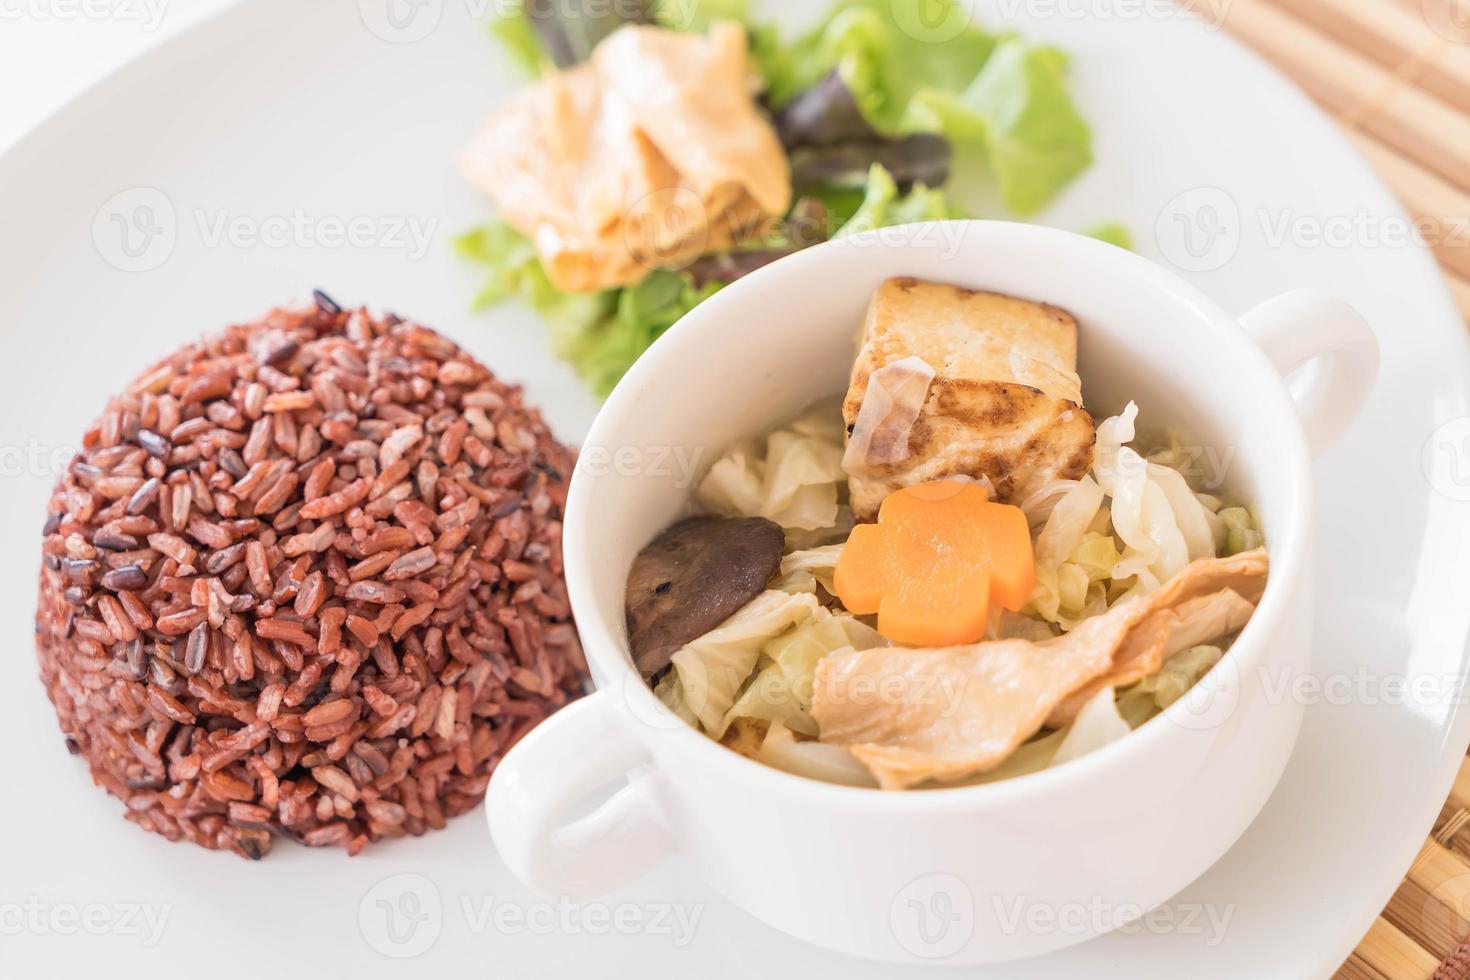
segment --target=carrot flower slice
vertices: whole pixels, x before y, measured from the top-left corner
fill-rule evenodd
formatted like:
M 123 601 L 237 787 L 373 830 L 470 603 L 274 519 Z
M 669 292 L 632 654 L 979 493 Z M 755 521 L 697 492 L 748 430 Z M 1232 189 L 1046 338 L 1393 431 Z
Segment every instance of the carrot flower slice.
M 1020 610 L 1028 600 L 1034 583 L 1034 560 L 1028 522 L 1019 507 L 991 502 L 981 485 L 952 481 L 937 481 L 904 488 L 889 495 L 881 505 L 877 524 L 857 525 L 845 546 L 834 577 L 837 596 L 853 614 L 878 614 L 878 631 L 897 643 L 914 646 L 942 646 L 974 642 L 985 635 L 992 601 L 1009 610 Z
M 879 524 L 859 524 L 853 528 L 842 551 L 834 576 L 834 585 L 838 596 L 847 610 L 857 615 L 877 614 L 884 591 L 884 571 L 881 564 L 884 551 L 883 534 Z

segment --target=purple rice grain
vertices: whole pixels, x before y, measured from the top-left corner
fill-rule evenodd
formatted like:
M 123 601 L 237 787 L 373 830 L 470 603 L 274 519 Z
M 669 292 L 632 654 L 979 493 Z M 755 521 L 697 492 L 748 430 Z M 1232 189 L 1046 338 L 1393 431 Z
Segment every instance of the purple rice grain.
M 372 841 L 424 833 L 479 804 L 497 761 L 534 724 L 581 693 L 585 670 L 562 580 L 561 516 L 574 455 L 552 438 L 537 412 L 449 341 L 423 326 L 341 307 L 318 291 L 313 308 L 277 311 L 173 354 L 136 378 L 83 436 L 83 449 L 57 484 L 47 511 L 36 631 L 39 666 L 69 751 L 86 759 L 95 781 L 124 802 L 126 818 L 162 836 L 259 859 L 278 835 L 355 854 Z

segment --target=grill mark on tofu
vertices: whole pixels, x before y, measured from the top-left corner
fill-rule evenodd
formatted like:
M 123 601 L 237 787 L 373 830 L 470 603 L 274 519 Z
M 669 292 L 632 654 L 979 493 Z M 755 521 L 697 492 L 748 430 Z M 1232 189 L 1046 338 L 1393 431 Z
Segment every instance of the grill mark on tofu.
M 1017 424 L 1035 404 L 1036 400 L 1048 397 L 1038 389 L 1027 385 L 936 379 L 936 387 L 941 387 L 934 407 L 940 414 L 966 425 L 1009 426 Z M 991 389 L 989 398 L 976 410 L 973 399 L 975 395 L 984 393 L 985 389 Z

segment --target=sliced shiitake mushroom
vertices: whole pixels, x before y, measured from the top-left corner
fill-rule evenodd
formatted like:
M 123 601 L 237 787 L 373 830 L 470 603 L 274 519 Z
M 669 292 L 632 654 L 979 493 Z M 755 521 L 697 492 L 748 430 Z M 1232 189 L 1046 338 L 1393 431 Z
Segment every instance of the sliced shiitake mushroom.
M 654 682 L 668 669 L 672 655 L 683 646 L 719 625 L 763 590 L 780 563 L 784 541 L 781 526 L 763 518 L 735 518 L 701 516 L 684 519 L 663 531 L 635 557 L 627 582 L 626 615 L 630 646 L 636 666 L 645 678 Z

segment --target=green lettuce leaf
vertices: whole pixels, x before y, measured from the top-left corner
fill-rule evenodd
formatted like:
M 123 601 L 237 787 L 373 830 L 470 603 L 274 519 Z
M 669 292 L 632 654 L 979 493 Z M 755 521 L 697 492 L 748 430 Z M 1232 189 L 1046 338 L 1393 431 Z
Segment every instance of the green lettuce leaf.
M 546 323 L 555 355 L 578 366 L 587 338 L 617 309 L 618 291 L 612 290 L 594 293 L 566 293 L 556 288 L 547 277 L 530 241 L 504 223 L 491 223 L 460 236 L 455 242 L 455 249 L 462 256 L 487 268 L 486 282 L 473 301 L 473 309 L 482 310 L 506 299 L 520 298 L 535 310 Z
M 1066 57 L 1054 48 L 1034 45 L 1016 37 L 1002 40 L 973 81 L 959 91 L 931 89 L 918 94 L 906 109 L 903 127 L 908 130 L 941 132 L 958 147 L 972 146 L 981 149 L 994 174 L 1005 206 L 1019 215 L 1029 215 L 1040 209 L 1092 162 L 1091 133 L 1068 93 L 1065 80 Z
M 659 269 L 638 283 L 617 291 L 617 303 L 614 313 L 586 330 L 578 347 L 569 357 L 581 376 L 599 396 L 607 395 L 636 360 L 660 336 L 684 315 L 724 285 L 715 281 L 696 288 L 683 273 Z
M 621 5 L 587 0 L 580 6 L 573 0 L 551 5 L 542 17 L 532 18 L 523 1 L 503 5 L 489 23 L 491 33 L 505 46 L 513 61 L 530 76 L 538 76 L 559 64 L 563 67 L 585 59 L 601 39 L 625 23 L 654 23 L 672 30 L 703 32 L 716 20 L 732 20 L 749 25 L 749 0 L 650 0 L 636 5 L 627 0 Z M 762 58 L 773 55 L 778 38 L 772 28 L 758 29 L 748 26 L 749 32 L 764 34 L 764 46 L 759 52 L 752 37 L 752 52 L 759 66 Z
M 779 107 L 815 85 L 834 69 L 872 127 L 889 137 L 925 132 L 942 135 L 958 149 L 970 148 L 990 166 L 1007 209 L 1028 216 L 1042 207 L 1091 163 L 1091 132 L 1075 107 L 1065 83 L 1066 57 L 1059 51 L 1011 36 L 997 37 L 968 22 L 968 6 L 953 0 L 917 0 L 907 4 L 888 0 L 841 0 L 825 22 L 784 46 L 764 38 L 765 52 L 756 59 L 766 78 L 769 102 Z
M 1086 235 L 1130 251 L 1134 250 L 1133 238 L 1129 229 L 1119 221 L 1106 221 L 1093 226 L 1084 232 Z
M 879 131 L 889 135 L 898 134 L 909 101 L 925 89 L 953 90 L 967 86 L 989 57 L 996 43 L 991 35 L 970 23 L 966 5 L 952 0 L 841 0 L 822 24 L 786 45 L 787 58 L 775 60 L 774 72 L 766 77 L 771 102 L 779 106 L 835 69 L 851 91 L 868 119 Z
M 951 211 L 942 192 L 917 184 L 907 195 L 901 195 L 891 174 L 875 163 L 870 169 L 866 188 L 862 201 L 850 218 L 834 233 L 834 238 L 887 226 L 930 220 L 941 220 L 951 217 Z
M 460 236 L 454 244 L 459 255 L 486 268 L 486 281 L 474 300 L 476 310 L 516 297 L 531 306 L 546 323 L 555 355 L 571 363 L 586 383 L 599 395 L 606 396 L 641 353 L 688 311 L 724 285 L 716 281 L 696 287 L 685 274 L 659 269 L 633 286 L 592 293 L 567 293 L 551 285 L 529 239 L 503 223 L 490 223 Z
M 730 20 L 745 24 L 750 22 L 749 0 L 657 0 L 654 4 L 654 21 L 660 25 L 673 30 L 703 32 L 716 20 Z
M 529 76 L 539 76 L 550 63 L 540 39 L 537 35 L 534 27 L 522 4 L 516 3 L 503 8 L 490 22 L 490 31 L 504 46 L 515 64 Z

